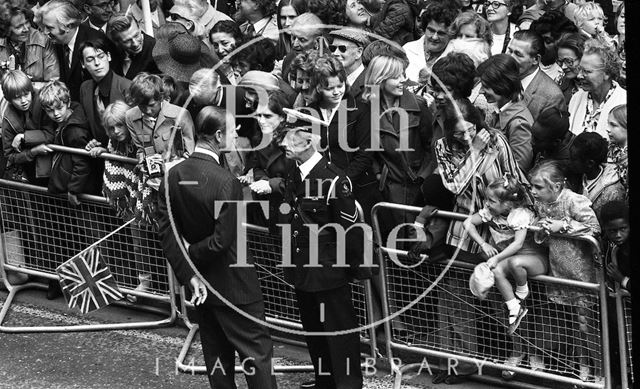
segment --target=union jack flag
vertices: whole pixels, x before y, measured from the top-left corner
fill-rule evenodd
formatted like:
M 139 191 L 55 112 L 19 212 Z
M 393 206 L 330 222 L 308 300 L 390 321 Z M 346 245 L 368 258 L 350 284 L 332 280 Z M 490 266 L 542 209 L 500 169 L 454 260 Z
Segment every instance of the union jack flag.
M 79 307 L 83 314 L 106 306 L 123 298 L 123 296 L 108 268 L 101 259 L 101 254 L 97 247 L 92 247 L 91 249 L 84 251 L 73 257 L 58 267 L 56 270 L 60 278 L 60 282 L 64 296 L 67 301 L 70 308 Z

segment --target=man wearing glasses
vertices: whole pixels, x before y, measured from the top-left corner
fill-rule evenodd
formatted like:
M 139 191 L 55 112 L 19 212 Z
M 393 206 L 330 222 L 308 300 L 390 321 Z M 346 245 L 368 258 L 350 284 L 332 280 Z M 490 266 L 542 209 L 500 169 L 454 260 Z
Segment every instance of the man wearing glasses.
M 346 28 L 333 31 L 328 35 L 333 38 L 332 42 L 329 46 L 329 50 L 333 56 L 341 62 L 347 75 L 347 83 L 349 87 L 349 94 L 356 99 L 361 96 L 364 86 L 364 72 L 365 68 L 362 62 L 362 55 L 364 48 L 369 42 L 367 36 L 358 30 Z
M 83 23 L 94 30 L 98 30 L 106 34 L 106 28 L 108 20 L 113 14 L 114 0 L 87 0 L 83 6 L 84 12 L 88 15 L 88 19 Z

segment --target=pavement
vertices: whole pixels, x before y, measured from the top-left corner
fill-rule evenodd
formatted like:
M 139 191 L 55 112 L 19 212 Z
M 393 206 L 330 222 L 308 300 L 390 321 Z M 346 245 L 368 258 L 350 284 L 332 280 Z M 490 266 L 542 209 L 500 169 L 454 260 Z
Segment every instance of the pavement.
M 99 332 L 0 334 L 0 388 L 208 388 L 208 382 L 204 375 L 176 372 L 175 362 L 188 331 L 179 323 L 170 327 L 158 329 L 103 331 Z M 45 300 L 45 292 L 40 290 L 26 290 L 19 293 L 4 324 L 10 326 L 72 325 L 77 324 L 131 322 L 161 319 L 157 315 L 126 308 L 111 306 L 86 315 L 68 309 L 63 297 L 52 301 Z M 453 389 L 490 388 L 496 385 L 471 382 L 455 385 L 432 385 L 428 371 L 420 375 L 404 380 L 401 387 L 406 389 L 449 388 Z M 310 364 L 306 349 L 281 343 L 276 343 L 274 353 L 278 365 Z M 393 377 L 380 366 L 373 374 L 366 374 L 364 389 L 393 388 Z M 279 389 L 297 389 L 301 383 L 313 378 L 312 373 L 287 373 L 277 376 Z M 186 361 L 203 366 L 202 351 L 196 339 Z M 239 388 L 247 388 L 244 379 L 239 375 L 235 378 Z M 0 303 L 4 304 L 7 295 L 7 291 L 0 291 Z

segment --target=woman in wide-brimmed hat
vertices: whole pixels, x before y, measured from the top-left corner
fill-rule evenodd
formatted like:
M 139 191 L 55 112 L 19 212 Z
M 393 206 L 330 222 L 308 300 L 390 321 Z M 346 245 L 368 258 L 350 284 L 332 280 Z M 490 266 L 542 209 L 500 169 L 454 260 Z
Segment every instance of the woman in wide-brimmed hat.
M 215 61 L 207 46 L 197 38 L 189 34 L 177 31 L 173 31 L 168 34 L 167 39 L 158 39 L 153 50 L 153 57 L 158 67 L 164 74 L 169 75 L 179 82 L 188 83 L 192 74 L 199 69 L 213 66 Z

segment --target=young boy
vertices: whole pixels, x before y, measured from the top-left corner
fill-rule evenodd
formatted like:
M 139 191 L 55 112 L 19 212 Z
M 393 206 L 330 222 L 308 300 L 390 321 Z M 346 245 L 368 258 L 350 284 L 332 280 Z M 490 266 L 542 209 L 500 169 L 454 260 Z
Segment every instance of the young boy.
M 629 245 L 630 228 L 629 217 L 630 217 L 628 205 L 623 201 L 612 201 L 603 205 L 601 212 L 600 219 L 602 227 L 606 240 L 612 244 L 615 248 L 616 263 L 609 261 L 607 268 L 607 275 L 614 281 L 620 284 L 622 288 L 631 291 L 631 281 L 630 277 L 631 271 L 631 266 L 629 254 Z
M 600 219 L 600 211 L 605 203 L 615 200 L 624 200 L 626 194 L 625 189 L 621 182 L 618 174 L 615 165 L 611 163 L 607 163 L 608 143 L 602 136 L 595 132 L 584 132 L 575 137 L 570 149 L 571 163 L 573 172 L 582 176 L 581 193 L 591 200 L 593 210 Z
M 57 81 L 51 81 L 45 85 L 39 93 L 40 101 L 45 112 L 56 124 L 54 144 L 83 149 L 92 138 L 87 120 L 79 103 L 71 102 L 69 90 L 64 83 Z M 97 193 L 96 187 L 99 179 L 92 176 L 90 158 L 76 154 L 66 153 L 54 153 L 51 175 L 48 188 L 51 193 L 67 193 L 67 198 L 72 205 L 77 206 L 81 203 L 76 196 L 80 193 Z
M 46 186 L 51 168 L 51 158 L 47 154 L 53 151 L 44 144 L 53 142 L 54 135 L 53 124 L 42 111 L 38 97 L 34 92 L 32 82 L 26 74 L 19 70 L 11 70 L 6 73 L 2 79 L 2 92 L 9 103 L 5 111 L 2 121 L 2 148 L 7 167 L 11 173 L 11 178 L 18 179 L 24 178 L 31 184 Z

